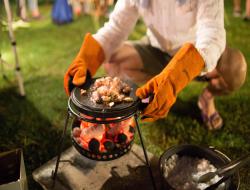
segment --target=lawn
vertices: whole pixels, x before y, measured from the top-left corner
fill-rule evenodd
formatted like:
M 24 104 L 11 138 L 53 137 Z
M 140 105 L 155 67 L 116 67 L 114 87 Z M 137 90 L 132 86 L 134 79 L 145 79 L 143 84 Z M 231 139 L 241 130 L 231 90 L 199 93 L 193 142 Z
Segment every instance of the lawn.
M 56 146 L 61 134 L 66 113 L 67 103 L 67 98 L 63 89 L 63 76 L 69 64 L 77 53 L 82 41 L 83 37 L 86 32 L 94 33 L 96 30 L 92 18 L 88 16 L 77 18 L 71 24 L 60 26 L 54 25 L 51 21 L 50 17 L 51 5 L 41 5 L 41 11 L 43 15 L 43 20 L 36 22 L 31 22 L 29 28 L 19 28 L 15 31 L 25 88 L 27 95 L 25 98 L 19 98 L 13 70 L 14 60 L 6 32 L 0 32 L 1 51 L 4 59 L 8 62 L 5 66 L 5 74 L 9 80 L 0 79 L 0 151 L 8 150 L 21 147 L 24 151 L 24 155 L 30 190 L 41 189 L 32 179 L 31 172 L 52 158 L 56 155 Z M 167 118 L 153 123 L 141 123 L 143 136 L 148 150 L 158 156 L 162 154 L 164 150 L 173 145 L 187 143 L 209 146 L 213 146 L 222 151 L 233 159 L 250 152 L 250 82 L 248 77 L 246 82 L 240 90 L 228 96 L 216 98 L 216 102 L 218 109 L 226 122 L 223 130 L 216 132 L 209 132 L 201 125 L 199 111 L 196 105 L 197 98 L 202 89 L 207 84 L 193 82 L 182 92 Z M 232 10 L 231 1 L 226 1 L 225 10 L 225 23 L 227 31 L 227 44 L 232 47 L 240 49 L 244 54 L 248 62 L 250 62 L 250 23 L 245 23 L 239 18 L 232 18 Z M 248 167 L 240 171 L 242 181 L 241 189 L 244 190 L 250 189 L 250 173 Z M 145 28 L 142 22 L 138 22 L 135 31 L 131 34 L 130 39 L 138 39 L 145 33 Z M 68 148 L 71 144 L 69 135 L 71 131 L 68 131 L 64 149 Z M 102 68 L 98 71 L 97 76 L 105 75 Z M 138 138 L 135 142 L 139 143 Z

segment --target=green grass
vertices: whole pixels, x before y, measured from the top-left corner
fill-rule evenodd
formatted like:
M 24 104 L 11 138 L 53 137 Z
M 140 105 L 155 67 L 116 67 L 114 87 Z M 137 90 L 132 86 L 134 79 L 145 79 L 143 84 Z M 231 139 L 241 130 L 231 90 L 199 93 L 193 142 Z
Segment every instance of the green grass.
M 5 68 L 8 81 L 0 79 L 0 151 L 8 150 L 21 147 L 24 151 L 24 156 L 30 189 L 40 189 L 38 185 L 32 180 L 31 172 L 56 155 L 56 146 L 61 134 L 66 113 L 67 99 L 63 89 L 63 76 L 69 64 L 77 53 L 82 41 L 83 37 L 86 32 L 95 32 L 95 25 L 91 17 L 87 16 L 75 19 L 73 23 L 67 25 L 59 26 L 54 25 L 50 19 L 50 6 L 41 6 L 44 19 L 38 22 L 32 22 L 29 28 L 20 28 L 15 31 L 16 37 L 18 44 L 18 52 L 24 78 L 25 89 L 27 94 L 26 98 L 19 98 L 13 70 L 13 63 L 14 61 L 6 32 L 0 33 L 0 38 L 2 45 L 2 51 L 3 57 L 8 63 Z M 225 125 L 222 131 L 216 132 L 208 132 L 201 124 L 199 115 L 199 111 L 196 106 L 197 98 L 205 84 L 193 82 L 182 92 L 167 118 L 153 123 L 141 123 L 142 132 L 146 143 L 147 149 L 158 156 L 169 147 L 173 145 L 187 143 L 198 144 L 208 146 L 213 146 L 222 151 L 232 158 L 236 158 L 250 151 L 250 83 L 248 77 L 246 83 L 240 90 L 229 96 L 220 97 L 216 99 L 216 103 L 221 114 L 225 120 Z M 226 17 L 225 21 L 227 32 L 227 42 L 229 46 L 240 49 L 245 55 L 248 62 L 250 62 L 250 23 L 245 23 L 241 19 L 232 17 L 232 9 L 230 1 L 226 1 Z M 249 168 L 240 171 L 242 181 L 241 189 L 249 189 L 250 185 L 248 180 L 250 177 Z M 145 33 L 145 27 L 140 21 L 131 35 L 129 39 L 138 39 Z M 68 137 L 65 142 L 65 149 L 71 145 L 68 131 Z M 104 75 L 103 69 L 100 69 L 97 75 Z M 135 142 L 139 143 L 138 138 Z

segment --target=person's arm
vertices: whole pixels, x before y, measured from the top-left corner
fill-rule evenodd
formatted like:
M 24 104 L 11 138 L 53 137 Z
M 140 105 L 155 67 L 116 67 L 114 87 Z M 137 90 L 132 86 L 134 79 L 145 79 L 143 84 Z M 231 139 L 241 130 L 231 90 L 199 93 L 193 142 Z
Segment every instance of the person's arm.
M 99 67 L 104 61 L 105 59 L 107 60 L 112 52 L 120 45 L 122 41 L 126 39 L 133 28 L 138 18 L 138 13 L 135 5 L 132 5 L 131 0 L 119 0 L 109 20 L 93 37 L 89 32 L 85 37 L 79 52 L 67 70 L 64 77 L 64 88 L 68 96 L 74 86 L 80 86 L 85 83 L 87 76 L 88 72 L 92 78 Z
M 124 40 L 126 40 L 134 27 L 138 19 L 139 15 L 138 11 L 136 7 L 132 2 L 131 0 L 119 0 L 116 4 L 108 22 L 95 34 L 93 36 L 100 44 L 104 50 L 106 59 L 109 59 L 110 55 L 119 47 Z
M 205 62 L 205 67 L 203 71 L 206 72 L 211 72 L 216 67 L 218 60 L 223 52 L 225 48 L 226 40 L 226 36 L 224 26 L 224 0 L 200 0 L 198 1 L 197 24 L 196 42 L 195 46 L 199 52 L 202 56 Z
M 153 100 L 149 104 L 143 111 L 144 121 L 154 121 L 161 118 L 165 117 L 176 100 L 177 96 L 185 86 L 187 86 L 190 81 L 195 77 L 200 74 L 204 67 L 205 63 L 202 57 L 193 44 L 187 43 L 182 46 L 171 60 L 167 66 L 162 70 L 162 72 L 154 77 L 144 85 L 136 90 L 136 94 L 139 98 L 143 99 L 148 97 L 153 94 L 154 96 Z

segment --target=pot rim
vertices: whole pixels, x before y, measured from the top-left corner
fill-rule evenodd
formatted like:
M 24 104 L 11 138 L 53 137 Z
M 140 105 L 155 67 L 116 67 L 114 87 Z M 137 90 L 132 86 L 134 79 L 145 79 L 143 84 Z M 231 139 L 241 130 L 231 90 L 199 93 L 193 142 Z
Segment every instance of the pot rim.
M 160 172 L 161 179 L 162 185 L 166 184 L 172 189 L 170 190 L 175 190 L 168 182 L 164 176 L 162 165 L 163 163 L 163 159 L 167 159 L 163 157 L 166 155 L 165 154 L 171 151 L 176 149 L 187 148 L 197 148 L 206 151 L 212 151 L 217 154 L 217 156 L 221 159 L 226 163 L 230 162 L 231 160 L 228 156 L 215 148 L 216 147 L 210 146 L 206 146 L 190 144 L 182 144 L 180 145 L 174 145 L 170 147 L 161 154 L 158 165 Z M 234 176 L 230 177 L 231 178 L 227 181 L 232 180 L 230 181 L 233 185 L 229 185 L 229 190 L 238 190 L 240 186 L 240 179 L 239 172 L 237 172 Z M 236 177 L 236 180 L 237 184 L 234 184 L 232 179 L 234 177 Z M 233 186 L 234 185 L 235 185 L 235 188 L 230 187 Z M 174 154 L 178 154 L 177 152 Z

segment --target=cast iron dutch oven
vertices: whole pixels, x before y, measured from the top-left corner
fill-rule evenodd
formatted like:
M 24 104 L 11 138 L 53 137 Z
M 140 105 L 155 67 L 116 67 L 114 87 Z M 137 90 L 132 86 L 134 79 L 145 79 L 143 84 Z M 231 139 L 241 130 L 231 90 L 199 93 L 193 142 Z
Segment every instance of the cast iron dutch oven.
M 105 125 L 105 127 L 112 123 L 118 123 L 136 116 L 138 111 L 142 109 L 149 104 L 146 103 L 144 104 L 135 94 L 136 88 L 137 90 L 137 85 L 129 81 L 125 81 L 132 89 L 128 96 L 134 99 L 132 102 L 125 102 L 118 104 L 113 105 L 115 106 L 109 107 L 108 105 L 98 104 L 94 103 L 91 99 L 91 87 L 98 78 L 97 78 L 87 80 L 83 86 L 73 88 L 71 95 L 68 102 L 68 107 L 70 111 L 76 118 L 72 125 L 72 132 L 75 127 L 79 127 L 79 124 L 81 120 L 92 123 Z M 133 142 L 133 138 L 130 142 L 120 146 L 119 143 L 114 150 L 103 153 L 99 152 L 95 152 L 85 149 L 79 144 L 76 142 L 75 138 L 72 137 L 73 144 L 78 151 L 78 152 L 87 157 L 91 159 L 98 160 L 106 161 L 115 159 L 120 157 L 127 153 L 131 148 Z M 81 89 L 87 90 L 87 95 L 81 95 Z

